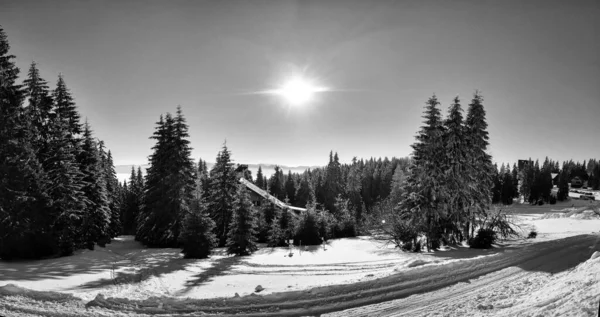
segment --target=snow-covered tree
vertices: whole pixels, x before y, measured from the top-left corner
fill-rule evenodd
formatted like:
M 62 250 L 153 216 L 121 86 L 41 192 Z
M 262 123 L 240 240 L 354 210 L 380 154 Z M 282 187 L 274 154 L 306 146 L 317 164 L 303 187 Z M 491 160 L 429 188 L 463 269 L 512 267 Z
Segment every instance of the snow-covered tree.
M 227 235 L 232 217 L 234 197 L 236 189 L 237 180 L 231 159 L 231 155 L 225 143 L 220 151 L 217 155 L 215 164 L 210 172 L 210 178 L 208 192 L 208 206 L 210 214 L 216 225 L 215 231 L 220 247 L 225 246 L 227 239 Z
M 28 258 L 35 258 L 50 255 L 55 252 L 55 242 L 52 232 L 48 227 L 52 220 L 47 214 L 48 197 L 46 191 L 47 181 L 46 176 L 36 155 L 33 144 L 34 138 L 30 123 L 25 114 L 22 105 L 25 96 L 21 86 L 16 84 L 19 72 L 14 62 L 15 55 L 9 54 L 10 47 L 4 30 L 0 27 L 0 259 L 10 259 L 15 257 Z
M 216 245 L 216 237 L 213 231 L 215 226 L 214 222 L 209 216 L 206 202 L 202 192 L 202 180 L 199 176 L 196 181 L 196 188 L 194 192 L 194 197 L 191 204 L 189 212 L 184 216 L 181 233 L 179 238 L 183 248 L 182 252 L 185 258 L 206 258 L 210 255 L 211 251 Z
M 256 242 L 256 231 L 257 227 L 255 211 L 244 184 L 238 184 L 235 196 L 235 200 L 233 204 L 233 213 L 227 236 L 227 252 L 230 254 L 234 254 L 239 256 L 251 254 L 258 249 Z
M 106 243 L 110 241 L 111 235 L 109 229 L 111 218 L 111 211 L 109 207 L 109 200 L 106 189 L 106 180 L 102 164 L 102 159 L 98 150 L 98 145 L 93 138 L 91 129 L 86 121 L 84 126 L 82 150 L 79 154 L 77 160 L 80 165 L 80 169 L 83 175 L 83 187 L 81 188 L 87 200 L 85 212 L 83 219 L 82 226 L 83 242 L 88 249 L 93 250 L 96 243 L 102 246 Z M 65 117 L 65 124 L 68 124 L 68 119 Z

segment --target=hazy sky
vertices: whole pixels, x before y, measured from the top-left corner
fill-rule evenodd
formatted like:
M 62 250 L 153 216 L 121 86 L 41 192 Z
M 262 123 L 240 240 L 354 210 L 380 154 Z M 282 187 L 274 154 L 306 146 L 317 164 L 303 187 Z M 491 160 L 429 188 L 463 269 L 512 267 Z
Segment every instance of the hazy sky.
M 116 164 L 145 164 L 154 141 L 149 140 L 159 116 L 181 105 L 189 124 L 194 157 L 213 161 L 225 138 L 236 162 L 294 165 L 326 165 L 330 149 L 338 152 L 343 162 L 353 157 L 408 156 L 420 123 L 424 102 L 435 92 L 442 103 L 444 116 L 452 97 L 460 94 L 465 111 L 475 89 L 483 91 L 490 135 L 490 152 L 497 162 L 513 162 L 522 157 L 584 160 L 600 157 L 600 1 L 480 1 L 148 1 L 46 1 L 0 0 L 0 23 L 5 30 L 23 76 L 32 60 L 38 63 L 43 77 L 54 87 L 58 73 L 62 72 L 83 116 L 88 118 L 97 136 L 112 150 Z M 248 93 L 272 88 L 292 73 L 302 71 L 335 91 L 320 94 L 318 102 L 302 108 L 291 108 L 274 97 Z

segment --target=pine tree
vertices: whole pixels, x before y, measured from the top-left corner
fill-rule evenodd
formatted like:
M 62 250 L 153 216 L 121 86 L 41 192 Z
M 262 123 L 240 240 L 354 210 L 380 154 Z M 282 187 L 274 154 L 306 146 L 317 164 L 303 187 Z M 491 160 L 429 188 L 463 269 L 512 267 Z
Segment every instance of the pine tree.
M 513 182 L 511 172 L 510 174 L 509 169 L 508 168 L 502 176 L 501 200 L 502 204 L 509 205 L 512 205 L 515 190 L 513 186 Z
M 264 180 L 264 176 L 262 172 L 262 167 L 259 165 L 256 178 L 255 185 L 260 188 L 263 189 L 265 188 Z
M 286 197 L 289 199 L 289 203 L 293 205 L 295 203 L 296 199 L 296 186 L 290 169 L 288 172 L 288 174 L 284 185 Z
M 88 249 L 93 250 L 96 243 L 103 247 L 110 239 L 110 232 L 109 228 L 111 219 L 111 211 L 109 207 L 109 200 L 106 189 L 106 180 L 102 166 L 102 160 L 96 143 L 93 139 L 91 130 L 87 122 L 85 122 L 83 134 L 84 141 L 78 159 L 83 176 L 83 185 L 82 190 L 88 202 L 86 207 L 82 225 L 83 242 Z M 65 117 L 65 125 L 68 125 L 69 120 Z
M 268 182 L 269 188 L 269 193 L 275 197 L 280 200 L 284 200 L 286 194 L 284 186 L 284 179 L 283 172 L 279 166 L 275 166 L 275 172 L 271 177 Z
M 473 200 L 473 204 L 470 210 L 470 215 L 471 231 L 473 232 L 477 219 L 483 219 L 491 205 L 492 194 L 491 193 L 492 186 L 493 168 L 491 157 L 487 152 L 487 147 L 489 144 L 489 138 L 487 130 L 488 125 L 486 119 L 486 113 L 483 106 L 483 98 L 479 91 L 476 91 L 468 108 L 465 123 L 467 146 L 469 150 L 468 158 L 470 163 L 469 174 L 472 180 L 477 180 L 473 185 L 471 196 Z M 471 236 L 467 234 L 467 239 Z
M 122 226 L 120 217 L 121 195 L 119 191 L 119 184 L 115 169 L 111 151 L 109 150 L 104 161 L 104 171 L 107 194 L 111 215 L 109 235 L 113 238 L 121 234 L 122 230 Z
M 48 145 L 50 155 L 44 164 L 51 186 L 48 192 L 52 203 L 49 209 L 54 220 L 51 226 L 57 240 L 60 255 L 69 255 L 80 246 L 88 242 L 81 229 L 87 217 L 88 206 L 92 203 L 83 191 L 84 186 L 89 185 L 84 182 L 85 175 L 81 172 L 77 157 L 78 151 L 74 148 L 71 136 L 68 131 L 68 122 L 65 118 L 58 116 L 54 119 Z
M 518 169 L 516 163 L 514 163 L 513 166 L 511 174 L 512 178 L 513 186 L 513 198 L 518 198 L 519 196 L 519 176 Z
M 28 72 L 28 76 L 24 81 L 29 102 L 25 112 L 31 123 L 32 135 L 33 136 L 32 143 L 42 165 L 48 156 L 52 155 L 48 147 L 48 141 L 50 137 L 51 129 L 51 114 L 53 106 L 53 101 L 51 97 L 47 81 L 41 78 L 39 70 L 36 63 L 32 62 Z
M 202 179 L 197 177 L 193 200 L 191 204 L 189 212 L 184 217 L 181 234 L 179 238 L 183 248 L 182 252 L 185 258 L 197 258 L 199 259 L 206 258 L 210 255 L 211 251 L 216 245 L 216 237 L 214 231 L 215 224 L 208 214 L 208 209 L 202 191 Z
M 282 213 L 287 213 L 287 210 L 283 211 L 277 210 L 272 222 L 270 228 L 268 232 L 268 246 L 270 247 L 287 246 L 286 239 L 286 233 L 282 225 Z
M 68 131 L 72 136 L 77 136 L 83 132 L 82 127 L 80 120 L 80 116 L 78 112 L 74 101 L 69 90 L 66 85 L 64 78 L 60 73 L 55 90 L 53 92 L 53 98 L 56 104 L 55 111 L 55 115 L 59 116 L 63 118 L 67 121 Z
M 177 247 L 182 218 L 189 212 L 195 186 L 195 172 L 188 140 L 188 128 L 180 107 L 177 107 L 177 114 L 174 119 L 168 112 L 163 121 L 162 115 L 152 139 L 157 140 L 157 144 L 153 147 L 154 152 L 150 158 L 150 168 L 148 169 L 143 198 L 144 202 L 137 220 L 136 238 L 144 244 L 154 247 Z
M 450 233 L 455 235 L 455 240 L 461 241 L 464 235 L 465 225 L 468 221 L 469 215 L 467 211 L 468 207 L 472 204 L 472 197 L 473 187 L 476 183 L 471 172 L 472 166 L 468 154 L 467 138 L 463 116 L 463 111 L 458 95 L 449 108 L 447 118 L 444 122 L 445 132 L 443 136 L 443 141 L 445 149 L 444 162 L 446 171 L 445 176 L 448 193 L 447 197 L 448 201 L 448 224 L 446 230 Z
M 404 183 L 406 179 L 406 173 L 401 169 L 403 168 L 396 168 L 396 169 L 393 176 L 391 189 L 390 200 L 394 206 L 398 204 L 401 201 L 403 192 L 404 184 Z
M 15 257 L 28 258 L 35 258 L 50 255 L 55 252 L 55 242 L 51 230 L 47 229 L 53 220 L 47 212 L 48 198 L 46 194 L 47 179 L 34 151 L 32 129 L 23 110 L 24 91 L 16 82 L 19 72 L 13 61 L 15 56 L 9 54 L 10 46 L 4 31 L 0 26 L 0 259 L 10 259 Z
M 443 216 L 442 204 L 447 194 L 442 184 L 444 178 L 443 164 L 438 158 L 443 156 L 442 137 L 444 133 L 440 111 L 438 107 L 439 103 L 435 95 L 427 101 L 424 113 L 424 124 L 416 137 L 417 143 L 413 144 L 413 162 L 407 180 L 407 192 L 402 200 L 400 208 L 408 219 L 406 220 L 417 230 L 426 234 L 427 240 L 428 249 L 435 248 L 439 230 L 437 225 Z
M 492 190 L 492 202 L 493 204 L 497 204 L 501 202 L 502 183 L 500 174 L 497 169 L 497 164 L 494 164 L 494 167 L 492 173 L 492 181 L 493 185 Z
M 331 151 L 329 157 L 329 161 L 328 165 L 326 169 L 326 173 L 324 185 L 323 189 L 325 194 L 324 195 L 324 201 L 323 201 L 325 208 L 331 212 L 336 216 L 337 212 L 335 204 L 337 196 L 343 193 L 341 171 L 341 167 L 337 153 L 333 154 L 333 151 Z
M 233 215 L 229 227 L 231 228 L 227 234 L 227 252 L 230 254 L 234 254 L 239 256 L 248 255 L 252 253 L 258 249 L 256 243 L 256 217 L 254 209 L 244 185 L 239 183 L 235 196 L 235 200 L 233 204 Z
M 215 164 L 210 172 L 210 182 L 208 200 L 210 214 L 216 225 L 215 232 L 219 242 L 220 247 L 225 246 L 230 225 L 232 217 L 234 197 L 235 193 L 237 180 L 236 180 L 230 153 L 225 143 L 222 149 L 217 155 Z
M 354 216 L 357 226 L 361 225 L 363 221 L 363 213 L 366 211 L 362 208 L 364 204 L 362 200 L 361 193 L 362 186 L 361 177 L 361 167 L 358 162 L 355 156 L 352 161 L 352 164 L 349 170 L 346 182 L 346 192 L 349 199 L 350 208 L 356 211 Z M 402 168 L 397 168 L 398 172 Z M 394 194 L 398 194 L 398 192 L 394 192 Z

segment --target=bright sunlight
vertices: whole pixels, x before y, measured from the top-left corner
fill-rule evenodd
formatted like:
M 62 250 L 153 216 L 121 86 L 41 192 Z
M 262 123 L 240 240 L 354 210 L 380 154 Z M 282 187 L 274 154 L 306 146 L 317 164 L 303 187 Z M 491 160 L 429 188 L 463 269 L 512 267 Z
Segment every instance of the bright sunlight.
M 280 96 L 291 106 L 300 106 L 305 105 L 312 101 L 317 93 L 326 91 L 327 89 L 323 87 L 319 87 L 308 80 L 304 78 L 298 76 L 288 79 L 279 89 L 271 90 L 270 93 Z

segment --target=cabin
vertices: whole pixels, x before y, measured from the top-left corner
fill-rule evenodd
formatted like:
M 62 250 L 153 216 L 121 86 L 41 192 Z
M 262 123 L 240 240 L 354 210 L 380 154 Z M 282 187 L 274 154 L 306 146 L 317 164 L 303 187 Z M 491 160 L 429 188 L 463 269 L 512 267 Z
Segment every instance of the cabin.
M 558 179 L 559 181 L 558 177 L 559 173 L 551 173 L 551 175 L 552 183 L 553 187 L 557 187 L 558 185 Z
M 582 179 L 580 177 L 576 176 L 571 180 L 571 188 L 579 188 L 583 187 L 584 183 Z

